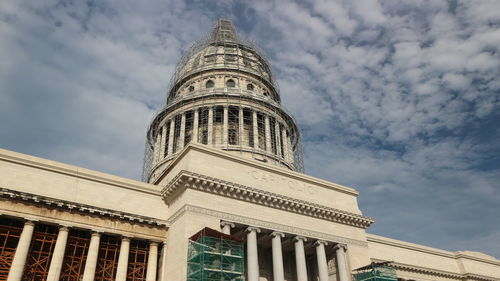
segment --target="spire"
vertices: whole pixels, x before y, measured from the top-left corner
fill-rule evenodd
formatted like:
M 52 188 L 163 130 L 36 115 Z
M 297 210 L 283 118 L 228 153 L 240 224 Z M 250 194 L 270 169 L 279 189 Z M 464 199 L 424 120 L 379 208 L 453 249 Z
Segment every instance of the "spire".
M 219 19 L 211 34 L 211 37 L 212 41 L 217 42 L 236 42 L 236 30 L 231 21 L 227 19 L 221 19 L 223 18 Z

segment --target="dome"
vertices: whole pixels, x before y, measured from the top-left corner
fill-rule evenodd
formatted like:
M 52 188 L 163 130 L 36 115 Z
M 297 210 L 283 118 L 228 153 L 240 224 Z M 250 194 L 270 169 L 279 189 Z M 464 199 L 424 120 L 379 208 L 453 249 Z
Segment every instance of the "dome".
M 154 117 L 148 129 L 143 174 L 143 181 L 154 183 L 173 160 L 189 143 L 203 144 L 242 157 L 296 171 L 303 171 L 300 131 L 295 120 L 281 105 L 278 85 L 275 80 L 269 63 L 260 50 L 248 40 L 238 35 L 235 28 L 229 20 L 220 19 L 209 35 L 193 44 L 183 55 L 170 82 L 166 104 Z

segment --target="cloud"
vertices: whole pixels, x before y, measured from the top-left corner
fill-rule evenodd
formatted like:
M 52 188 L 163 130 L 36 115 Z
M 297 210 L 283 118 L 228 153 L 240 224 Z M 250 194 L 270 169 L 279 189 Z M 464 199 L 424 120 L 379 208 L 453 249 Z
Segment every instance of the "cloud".
M 336 1 L 314 0 L 303 2 L 285 0 L 248 2 L 236 0 L 209 3 L 202 1 L 152 1 L 147 4 L 135 1 L 108 2 L 48 1 L 6 1 L 0 11 L 0 117 L 0 145 L 5 148 L 132 178 L 139 178 L 142 162 L 145 134 L 150 118 L 164 104 L 168 83 L 183 50 L 209 31 L 215 20 L 221 15 L 233 19 L 240 31 L 258 43 L 268 55 L 279 82 L 283 102 L 296 117 L 302 129 L 307 173 L 361 190 L 360 205 L 366 215 L 375 217 L 377 221 L 370 231 L 400 239 L 452 250 L 478 250 L 500 258 L 500 250 L 489 246 L 500 234 L 500 227 L 489 222 L 499 213 L 500 151 L 498 126 L 500 102 L 500 18 L 498 1 L 472 1 Z

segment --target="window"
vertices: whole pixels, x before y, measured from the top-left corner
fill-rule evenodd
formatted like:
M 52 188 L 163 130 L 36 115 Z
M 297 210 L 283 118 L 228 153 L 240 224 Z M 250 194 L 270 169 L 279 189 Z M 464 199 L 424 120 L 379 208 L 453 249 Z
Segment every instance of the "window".
M 216 61 L 216 55 L 209 55 L 211 56 L 206 56 L 205 58 L 205 62 L 208 63 L 215 63 Z
M 250 67 L 252 66 L 251 62 L 248 58 L 244 57 L 243 60 L 243 62 L 246 67 Z
M 226 86 L 230 88 L 234 88 L 235 86 L 235 81 L 232 79 L 230 79 L 226 81 Z
M 229 63 L 233 63 L 236 62 L 236 56 L 234 55 L 225 55 L 225 61 Z
M 208 80 L 206 83 L 206 88 L 213 88 L 214 86 L 214 82 L 212 80 Z
M 254 90 L 254 85 L 250 83 L 248 84 L 247 85 L 247 90 L 252 91 Z
M 188 88 L 189 92 L 193 92 L 194 90 L 194 86 L 190 85 L 192 86 L 188 86 L 190 87 Z

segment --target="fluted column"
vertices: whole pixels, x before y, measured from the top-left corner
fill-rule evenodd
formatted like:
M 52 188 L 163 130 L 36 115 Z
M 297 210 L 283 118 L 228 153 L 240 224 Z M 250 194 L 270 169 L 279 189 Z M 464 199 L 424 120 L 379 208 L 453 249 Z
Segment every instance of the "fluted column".
M 165 151 L 166 139 L 166 135 L 167 127 L 166 129 L 167 124 L 164 124 L 162 127 L 161 142 L 160 144 L 159 159 L 157 160 L 161 161 L 165 156 Z
M 162 247 L 161 251 L 159 268 L 158 272 L 158 276 L 157 281 L 165 281 L 168 279 L 165 272 L 166 272 L 166 266 L 165 268 L 166 263 L 167 251 L 166 242 L 162 242 Z
M 273 271 L 273 281 L 284 281 L 284 275 L 283 258 L 282 251 L 281 238 L 284 237 L 284 234 L 280 232 L 273 232 L 271 233 L 272 241 L 272 249 Z
M 34 221 L 26 221 L 20 236 L 18 244 L 16 249 L 8 276 L 7 281 L 20 281 L 23 273 L 33 234 L 35 225 Z
M 289 156 L 290 152 L 288 140 L 286 133 L 286 130 L 284 125 L 281 131 L 281 135 L 283 140 L 283 145 L 284 157 L 285 161 L 290 161 Z
M 159 133 L 158 132 L 155 139 L 154 150 L 153 159 L 153 163 L 156 164 L 158 162 L 159 156 L 160 145 L 161 137 Z
M 196 143 L 200 142 L 198 140 L 199 122 L 199 110 L 197 107 L 194 111 L 193 131 L 192 136 L 192 142 Z
M 116 276 L 115 281 L 126 281 L 127 277 L 128 261 L 130 245 L 130 238 L 126 237 L 122 237 L 120 249 Z
M 208 118 L 208 135 L 207 139 L 208 139 L 207 143 L 208 145 L 212 145 L 213 143 L 213 107 L 209 107 Z
M 169 138 L 168 149 L 168 155 L 172 155 L 173 153 L 174 138 L 175 122 L 175 117 L 170 120 Z
M 100 239 L 100 233 L 98 232 L 92 232 L 86 261 L 83 276 L 82 281 L 93 281 L 95 276 L 96 267 L 98 258 Z
M 275 124 L 275 135 L 276 143 L 277 155 L 281 157 L 282 156 L 281 149 L 281 141 L 280 143 L 281 137 L 280 126 L 279 122 L 276 121 Z
M 260 275 L 259 271 L 257 243 L 257 233 L 260 233 L 260 229 L 253 227 L 249 227 L 246 229 L 247 233 L 247 261 L 248 277 L 248 281 L 259 281 L 259 277 Z
M 243 137 L 244 131 L 243 129 L 244 125 L 243 114 L 243 108 L 241 107 L 239 107 L 238 118 L 238 125 L 239 133 L 238 131 L 239 141 L 239 145 L 242 146 L 244 145 L 244 141 Z
M 328 268 L 326 256 L 325 247 L 327 243 L 328 242 L 319 240 L 315 242 L 316 249 L 316 253 L 318 269 L 319 281 L 328 281 Z
M 296 269 L 297 277 L 297 281 L 307 281 L 307 271 L 305 254 L 304 247 L 304 242 L 308 240 L 304 237 L 300 236 L 296 236 L 294 239 L 295 243 L 294 244 L 295 249 Z
M 147 267 L 146 277 L 146 281 L 154 281 L 156 280 L 157 270 L 158 250 L 158 243 L 154 242 L 150 243 L 149 251 Z
M 69 228 L 65 226 L 60 226 L 59 231 L 51 260 L 47 277 L 46 281 L 58 281 L 61 273 L 63 262 L 67 241 L 68 238 Z
M 222 233 L 229 235 L 231 234 L 231 228 L 234 228 L 235 226 L 235 224 L 230 222 L 224 221 L 223 221 L 220 223 L 222 228 Z
M 346 245 L 339 244 L 335 246 L 335 250 L 337 262 L 337 270 L 339 277 L 339 281 L 349 281 L 347 266 L 345 258 L 345 255 Z
M 184 149 L 185 137 L 185 133 L 186 119 L 186 115 L 184 111 L 181 116 L 181 120 L 180 133 L 179 138 L 178 151 L 182 150 L 183 147 Z
M 222 144 L 225 146 L 229 145 L 228 144 L 228 106 L 224 106 L 223 109 L 223 126 L 222 139 L 223 137 Z
M 256 110 L 252 111 L 252 116 L 253 120 L 252 123 L 254 148 L 256 149 L 259 148 L 258 133 L 257 113 L 256 111 L 255 111 Z
M 272 153 L 271 140 L 270 122 L 269 117 L 268 115 L 265 115 L 265 134 L 266 150 L 267 152 Z

